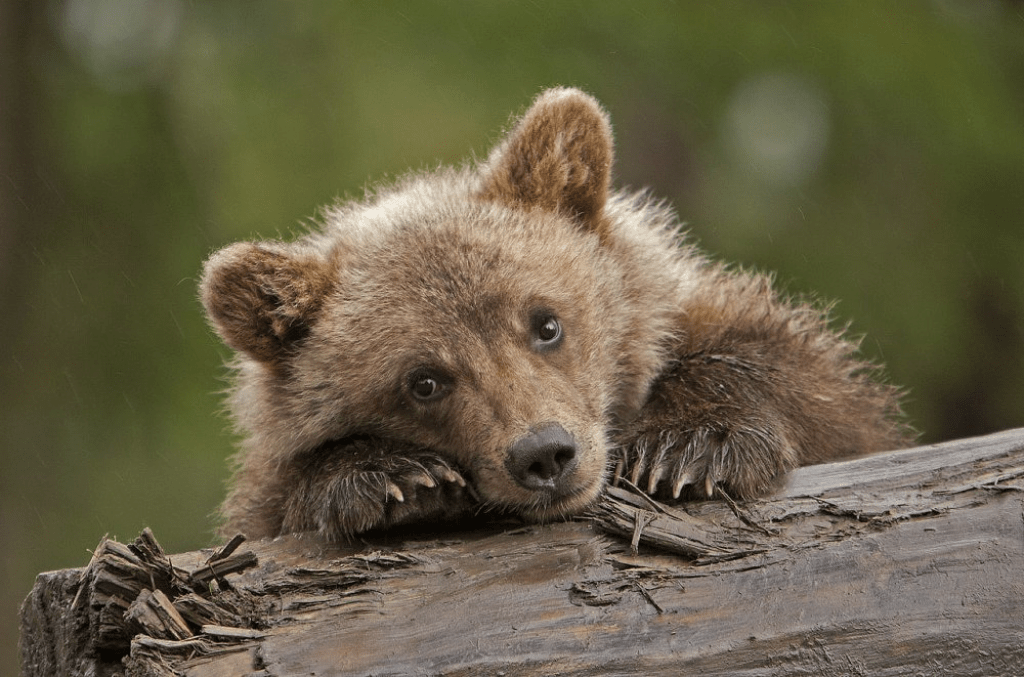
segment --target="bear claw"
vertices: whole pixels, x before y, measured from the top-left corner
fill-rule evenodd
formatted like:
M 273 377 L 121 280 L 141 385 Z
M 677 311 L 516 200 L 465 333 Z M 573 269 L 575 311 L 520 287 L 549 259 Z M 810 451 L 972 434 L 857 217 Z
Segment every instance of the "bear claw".
M 672 496 L 674 499 L 678 499 L 682 492 L 683 488 L 693 482 L 693 476 L 687 471 L 679 473 L 672 487 Z
M 428 488 L 434 488 L 438 485 L 436 482 L 428 473 L 424 472 L 412 476 L 411 481 L 416 484 Z
M 397 485 L 390 481 L 387 480 L 385 490 L 386 494 L 394 498 L 398 502 L 404 502 L 404 495 L 400 488 Z
M 647 492 L 652 495 L 656 491 L 665 469 L 663 465 L 659 465 L 652 468 L 649 476 Z
M 441 466 L 436 466 L 432 469 L 434 474 L 444 481 L 457 484 L 461 487 L 466 487 L 466 480 L 457 472 L 447 467 Z

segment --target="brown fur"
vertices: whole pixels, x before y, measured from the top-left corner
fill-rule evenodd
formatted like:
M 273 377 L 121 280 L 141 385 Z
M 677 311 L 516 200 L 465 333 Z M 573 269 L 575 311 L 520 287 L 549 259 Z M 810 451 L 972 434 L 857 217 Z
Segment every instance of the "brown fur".
M 592 98 L 574 89 L 545 91 L 481 166 L 410 176 L 364 201 L 330 209 L 321 229 L 295 242 L 236 243 L 213 255 L 206 265 L 200 291 L 211 323 L 238 355 L 231 409 L 245 437 L 231 491 L 223 507 L 226 529 L 257 537 L 315 529 L 333 538 L 416 520 L 444 520 L 471 510 L 494 509 L 537 520 L 562 518 L 587 508 L 616 470 L 651 493 L 671 498 L 711 494 L 715 486 L 739 498 L 764 494 L 790 468 L 803 464 L 901 446 L 911 438 L 900 420 L 897 391 L 872 379 L 875 369 L 856 358 L 856 346 L 833 329 L 822 310 L 778 296 L 767 277 L 712 264 L 683 240 L 671 211 L 644 194 L 610 190 L 613 145 L 608 117 Z

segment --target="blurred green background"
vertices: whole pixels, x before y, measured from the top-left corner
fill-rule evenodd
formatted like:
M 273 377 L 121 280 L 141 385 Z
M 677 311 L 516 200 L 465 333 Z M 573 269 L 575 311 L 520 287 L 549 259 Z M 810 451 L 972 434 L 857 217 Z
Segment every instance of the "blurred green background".
M 840 300 L 835 313 L 865 335 L 864 350 L 889 365 L 890 379 L 911 389 L 907 410 L 927 442 L 1024 425 L 1024 5 L 1008 1 L 835 2 L 290 2 L 147 0 L 2 0 L 0 12 L 0 422 L 0 674 L 16 673 L 17 608 L 39 571 L 87 564 L 90 550 L 104 534 L 131 540 L 147 524 L 171 552 L 208 546 L 234 440 L 220 411 L 226 352 L 206 327 L 194 293 L 200 264 L 212 249 L 240 238 L 291 236 L 323 205 L 402 171 L 483 156 L 507 123 L 543 86 L 578 85 L 600 97 L 612 115 L 618 142 L 617 181 L 668 196 L 704 247 L 718 257 L 777 272 L 787 289 Z

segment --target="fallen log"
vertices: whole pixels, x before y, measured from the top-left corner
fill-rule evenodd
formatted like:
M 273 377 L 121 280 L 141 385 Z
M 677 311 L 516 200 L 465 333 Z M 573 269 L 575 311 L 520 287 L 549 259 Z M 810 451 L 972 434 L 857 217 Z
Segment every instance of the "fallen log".
M 799 469 L 772 498 L 736 504 L 726 498 L 670 508 L 625 487 L 613 487 L 585 520 L 546 525 L 491 524 L 446 533 L 390 533 L 338 547 L 306 534 L 250 543 L 234 540 L 221 549 L 167 556 L 147 530 L 129 546 L 104 539 L 88 567 L 41 574 L 21 610 L 23 675 L 190 675 L 500 675 L 903 675 L 1024 675 L 1024 428 L 1004 433 Z

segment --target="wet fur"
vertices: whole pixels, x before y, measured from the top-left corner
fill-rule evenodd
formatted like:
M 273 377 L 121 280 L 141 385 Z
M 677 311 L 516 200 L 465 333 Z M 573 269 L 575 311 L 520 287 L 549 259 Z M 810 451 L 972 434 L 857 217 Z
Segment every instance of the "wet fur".
M 615 191 L 610 186 L 613 149 L 608 117 L 592 98 L 576 89 L 553 89 L 542 94 L 485 161 L 477 166 L 411 175 L 361 202 L 338 205 L 327 212 L 320 229 L 295 242 L 253 242 L 230 245 L 208 259 L 200 293 L 212 325 L 237 355 L 230 407 L 244 439 L 224 511 L 224 531 L 243 531 L 252 538 L 313 529 L 338 540 L 366 530 L 421 520 L 445 520 L 471 511 L 496 510 L 538 520 L 563 518 L 587 508 L 610 478 L 624 477 L 664 498 L 707 496 L 717 487 L 738 498 L 762 495 L 795 466 L 903 446 L 913 437 L 900 418 L 898 390 L 879 381 L 876 368 L 857 358 L 856 345 L 833 328 L 823 308 L 779 296 L 766 275 L 735 270 L 708 260 L 685 240 L 670 209 L 641 192 Z M 580 450 L 557 494 L 529 491 L 510 477 L 506 460 L 515 441 L 552 421 L 562 426 Z M 555 348 L 538 347 L 532 323 L 540 312 L 559 318 L 566 338 Z M 416 374 L 443 375 L 444 396 L 425 403 L 409 394 Z

